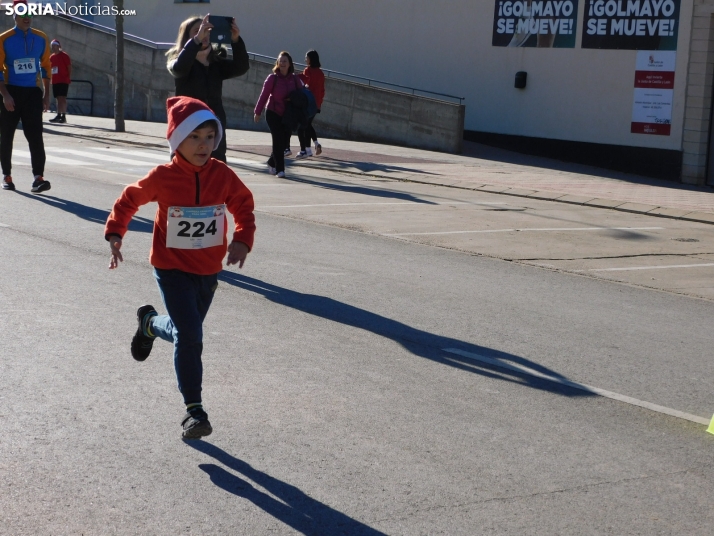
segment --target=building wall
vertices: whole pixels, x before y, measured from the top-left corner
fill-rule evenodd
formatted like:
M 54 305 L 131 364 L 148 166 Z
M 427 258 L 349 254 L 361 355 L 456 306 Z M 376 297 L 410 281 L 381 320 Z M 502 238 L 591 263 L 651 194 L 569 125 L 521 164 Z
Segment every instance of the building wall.
M 460 105 L 376 88 L 343 80 L 326 79 L 326 94 L 321 113 L 316 119 L 317 130 L 324 136 L 362 141 L 381 142 L 433 150 L 458 153 L 462 148 L 464 107 Z M 114 116 L 114 70 L 116 38 L 114 34 L 78 24 L 61 17 L 45 17 L 33 24 L 52 38 L 58 38 L 73 61 L 73 80 L 89 80 L 94 86 L 94 115 L 110 117 Z M 165 100 L 174 93 L 175 83 L 166 67 L 165 50 L 126 40 L 125 45 L 125 82 L 124 99 L 125 117 L 129 119 L 159 121 L 166 121 Z M 273 64 L 252 60 L 250 70 L 244 75 L 223 83 L 223 102 L 229 127 L 250 130 L 268 130 L 264 119 L 260 124 L 254 124 L 253 109 Z M 70 113 L 79 105 L 85 114 L 90 112 L 88 102 L 74 101 L 72 97 L 87 96 L 88 84 L 72 83 L 69 96 Z
M 697 0 L 692 17 L 692 37 L 690 45 L 690 58 L 683 138 L 683 157 L 682 182 L 714 185 L 712 174 L 714 170 L 714 154 L 709 152 L 712 145 L 711 134 L 712 79 L 714 75 L 714 0 Z
M 666 149 L 682 151 L 693 4 L 693 0 L 683 0 L 681 6 L 671 136 L 656 136 L 630 133 L 636 51 L 580 49 L 582 22 L 586 1 L 580 0 L 575 49 L 504 48 L 491 46 L 494 0 L 445 0 L 441 2 L 425 2 L 421 0 L 313 0 L 307 9 L 297 9 L 294 3 L 283 0 L 246 0 L 237 4 L 228 0 L 212 0 L 210 4 L 175 4 L 165 0 L 125 0 L 125 7 L 137 10 L 138 16 L 125 18 L 125 31 L 156 41 L 174 41 L 179 21 L 201 10 L 236 17 L 248 50 L 274 57 L 282 49 L 290 50 L 297 59 L 309 48 L 317 48 L 326 68 L 434 91 L 466 97 L 466 130 L 604 144 Z M 528 71 L 528 86 L 524 91 L 512 87 L 516 71 Z M 96 17 L 95 22 L 112 24 L 111 20 Z

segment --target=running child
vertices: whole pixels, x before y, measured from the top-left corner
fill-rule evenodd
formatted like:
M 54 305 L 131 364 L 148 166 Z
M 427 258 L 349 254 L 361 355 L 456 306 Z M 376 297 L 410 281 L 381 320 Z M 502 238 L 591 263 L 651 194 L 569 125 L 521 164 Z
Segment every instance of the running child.
M 187 411 L 182 423 L 184 439 L 196 439 L 211 434 L 212 428 L 202 404 L 202 326 L 217 287 L 217 278 L 227 251 L 227 264 L 242 267 L 252 247 L 255 230 L 254 206 L 252 194 L 233 171 L 224 163 L 211 157 L 211 153 L 218 147 L 223 134 L 219 118 L 201 101 L 188 97 L 172 97 L 167 100 L 168 127 L 167 136 L 173 161 L 152 169 L 146 177 L 126 187 L 114 206 L 105 226 L 105 238 L 109 241 L 111 252 L 109 269 L 115 269 L 123 259 L 120 249 L 129 223 L 142 204 L 157 202 L 150 259 L 162 298 L 168 314 L 160 315 L 152 305 L 140 306 L 137 312 L 138 328 L 131 342 L 131 355 L 138 361 L 144 361 L 149 355 L 156 336 L 174 344 L 174 363 L 179 390 L 183 396 Z M 235 226 L 230 245 L 227 240 L 226 209 L 234 216 Z

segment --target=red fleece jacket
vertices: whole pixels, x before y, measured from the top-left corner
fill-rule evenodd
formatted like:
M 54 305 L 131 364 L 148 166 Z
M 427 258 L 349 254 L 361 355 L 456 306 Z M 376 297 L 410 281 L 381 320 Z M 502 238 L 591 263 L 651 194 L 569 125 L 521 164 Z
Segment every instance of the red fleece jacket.
M 243 242 L 252 250 L 255 229 L 254 204 L 251 192 L 228 166 L 222 162 L 212 158 L 202 167 L 193 166 L 177 153 L 171 163 L 159 166 L 150 171 L 146 177 L 126 187 L 114 206 L 105 226 L 105 236 L 108 240 L 111 235 L 123 237 L 132 218 L 141 205 L 151 202 L 158 202 L 158 208 L 155 216 L 150 261 L 153 266 L 160 269 L 176 269 L 200 275 L 211 275 L 221 271 L 228 244 L 224 235 L 223 245 L 201 249 L 178 249 L 166 247 L 167 221 L 167 210 L 169 206 L 188 207 L 207 206 L 224 204 L 235 220 L 234 241 Z
M 320 110 L 321 108 L 325 93 L 325 75 L 321 69 L 307 66 L 304 70 L 303 73 L 299 75 L 301 79 L 309 88 L 316 100 L 317 109 Z

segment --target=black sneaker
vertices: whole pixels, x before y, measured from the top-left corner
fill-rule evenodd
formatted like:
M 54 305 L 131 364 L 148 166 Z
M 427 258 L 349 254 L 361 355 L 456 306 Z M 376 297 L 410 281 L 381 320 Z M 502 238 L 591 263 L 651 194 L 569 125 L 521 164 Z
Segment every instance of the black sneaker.
M 15 191 L 15 186 L 12 180 L 12 176 L 4 176 L 2 182 L 2 189 L 5 190 Z
M 131 342 L 131 353 L 133 358 L 138 361 L 144 361 L 150 355 L 155 337 L 151 337 L 144 335 L 144 324 L 149 318 L 157 315 L 155 308 L 151 305 L 145 305 L 140 307 L 137 311 L 138 328 Z
M 58 113 L 54 118 L 49 120 L 50 123 L 56 123 L 61 122 L 61 114 Z
M 42 179 L 43 178 L 37 178 L 32 185 L 31 192 L 38 193 L 49 190 L 51 186 L 50 182 Z
M 63 124 L 67 123 L 65 114 L 62 114 L 60 118 L 57 122 Z
M 185 439 L 198 439 L 210 435 L 212 432 L 212 427 L 208 419 L 206 412 L 202 409 L 197 409 L 186 413 L 186 414 L 181 424 L 183 428 L 182 437 Z

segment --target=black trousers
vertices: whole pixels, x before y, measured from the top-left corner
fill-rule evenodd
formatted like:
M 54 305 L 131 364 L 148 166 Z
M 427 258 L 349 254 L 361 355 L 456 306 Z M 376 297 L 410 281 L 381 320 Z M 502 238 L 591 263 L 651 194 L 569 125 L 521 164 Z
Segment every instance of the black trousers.
M 309 120 L 308 126 L 304 129 L 298 129 L 298 138 L 300 143 L 301 151 L 303 151 L 310 146 L 310 141 L 317 141 L 317 138 L 315 130 L 312 124 L 313 121 L 316 116 L 312 116 Z M 320 113 L 319 109 L 316 113 Z
M 11 175 L 11 163 L 14 137 L 19 121 L 22 121 L 24 135 L 29 145 L 33 175 L 44 175 L 44 168 L 46 159 L 43 140 L 43 121 L 42 117 L 43 109 L 43 93 L 39 87 L 25 87 L 8 85 L 7 90 L 13 98 L 15 103 L 14 111 L 8 111 L 4 105 L 0 105 L 0 163 L 3 175 Z
M 223 130 L 223 134 L 221 140 L 217 149 L 210 154 L 214 158 L 223 162 L 227 162 L 226 157 L 227 146 L 226 135 L 226 118 L 220 115 L 218 115 Z
M 281 116 L 271 110 L 266 110 L 266 120 L 272 136 L 272 152 L 269 160 L 268 165 L 275 168 L 277 172 L 285 171 L 284 149 L 288 146 L 289 140 L 291 134 L 289 129 L 283 125 Z

